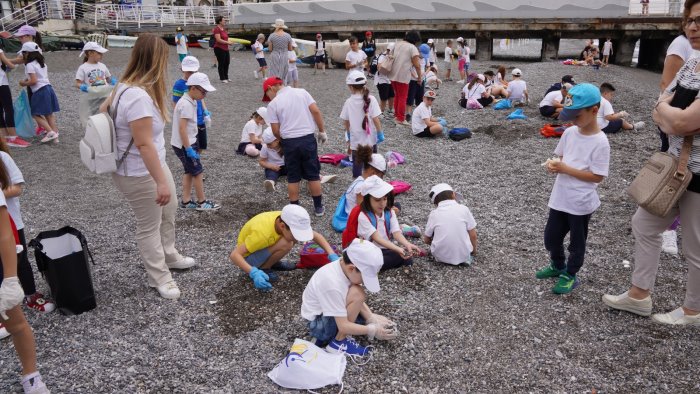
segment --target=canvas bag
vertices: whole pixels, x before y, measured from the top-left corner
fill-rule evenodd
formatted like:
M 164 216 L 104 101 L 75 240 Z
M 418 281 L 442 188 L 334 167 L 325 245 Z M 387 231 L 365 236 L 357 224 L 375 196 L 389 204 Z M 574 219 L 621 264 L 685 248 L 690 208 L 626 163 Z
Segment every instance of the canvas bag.
M 643 208 L 652 214 L 661 217 L 665 217 L 685 192 L 693 176 L 687 167 L 694 136 L 685 136 L 679 159 L 665 152 L 657 152 L 650 158 L 627 189 L 628 194 Z
M 377 68 L 377 72 L 383 75 L 388 75 L 392 70 L 395 58 L 394 55 L 394 50 L 392 50 L 389 54 L 385 55 L 385 57 L 382 61 L 378 63 Z
M 128 155 L 133 142 L 133 137 L 123 154 L 120 158 L 117 151 L 116 132 L 114 121 L 116 118 L 119 99 L 129 87 L 126 87 L 117 97 L 110 109 L 114 108 L 111 113 L 100 113 L 89 117 L 85 130 L 85 134 L 79 145 L 81 160 L 90 171 L 97 174 L 101 174 L 114 173 Z M 118 91 L 118 87 L 114 87 L 114 92 Z
M 40 232 L 34 239 L 30 241 L 29 246 L 34 248 L 34 254 L 38 269 L 49 285 L 53 297 L 59 310 L 63 314 L 72 315 L 95 309 L 96 303 L 92 275 L 88 258 L 94 263 L 85 238 L 81 232 L 69 226 L 57 230 Z
M 340 385 L 343 391 L 343 378 L 347 362 L 345 355 L 329 353 L 309 342 L 301 339 L 295 339 L 294 343 L 286 357 L 267 375 L 273 382 L 282 387 L 292 389 L 318 389 L 330 385 Z

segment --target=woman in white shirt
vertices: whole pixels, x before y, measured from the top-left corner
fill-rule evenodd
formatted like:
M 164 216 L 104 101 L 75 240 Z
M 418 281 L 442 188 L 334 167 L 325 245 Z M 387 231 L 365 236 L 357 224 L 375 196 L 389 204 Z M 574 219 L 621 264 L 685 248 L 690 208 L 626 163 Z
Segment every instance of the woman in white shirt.
M 101 107 L 102 112 L 109 108 L 117 113 L 115 120 L 117 151 L 120 156 L 128 149 L 128 154 L 113 176 L 113 182 L 129 203 L 136 216 L 136 241 L 147 272 L 149 286 L 156 287 L 162 298 L 177 299 L 181 292 L 171 275 L 170 269 L 186 269 L 196 264 L 192 258 L 182 256 L 175 247 L 175 213 L 177 209 L 176 191 L 172 175 L 165 161 L 164 125 L 168 120 L 167 107 L 167 71 L 168 47 L 166 42 L 152 34 L 144 34 L 139 36 L 131 53 L 131 57 L 119 85 L 115 89 L 114 95 L 109 97 Z

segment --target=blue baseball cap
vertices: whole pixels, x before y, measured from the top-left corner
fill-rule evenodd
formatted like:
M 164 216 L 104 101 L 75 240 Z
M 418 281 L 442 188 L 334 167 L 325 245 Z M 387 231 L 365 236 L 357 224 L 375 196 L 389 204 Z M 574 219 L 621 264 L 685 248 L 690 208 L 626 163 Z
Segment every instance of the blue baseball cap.
M 428 59 L 430 55 L 430 47 L 425 43 L 424 43 L 419 46 L 419 51 L 424 59 Z
M 564 108 L 559 115 L 558 119 L 562 121 L 569 121 L 574 120 L 582 109 L 588 108 L 600 104 L 601 96 L 599 88 L 594 85 L 587 83 L 582 83 L 573 87 L 567 91 L 567 95 L 564 100 Z

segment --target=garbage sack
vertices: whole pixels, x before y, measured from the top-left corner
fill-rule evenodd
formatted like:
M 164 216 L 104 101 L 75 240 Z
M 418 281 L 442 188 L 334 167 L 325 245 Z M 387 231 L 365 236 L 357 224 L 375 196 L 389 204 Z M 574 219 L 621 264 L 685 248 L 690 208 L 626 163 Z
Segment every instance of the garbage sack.
M 81 94 L 79 105 L 79 116 L 83 127 L 85 127 L 90 116 L 99 113 L 99 107 L 112 92 L 113 86 L 109 85 L 104 85 L 102 86 L 92 86 L 88 88 L 88 92 Z
M 499 101 L 493 106 L 494 111 L 495 110 L 509 109 L 512 108 L 512 104 L 510 100 L 508 99 L 503 99 Z
M 507 116 L 507 119 L 511 120 L 518 119 L 528 119 L 528 117 L 523 113 L 523 109 L 517 109 Z
M 35 137 L 35 133 L 34 122 L 31 115 L 31 109 L 30 104 L 26 90 L 22 89 L 19 95 L 13 104 L 16 134 L 25 139 L 30 139 Z

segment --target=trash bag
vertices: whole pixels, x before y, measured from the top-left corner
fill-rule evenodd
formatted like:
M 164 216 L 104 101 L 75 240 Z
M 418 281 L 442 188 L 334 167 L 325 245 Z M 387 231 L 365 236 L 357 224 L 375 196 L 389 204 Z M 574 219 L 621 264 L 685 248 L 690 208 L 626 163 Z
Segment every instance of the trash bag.
M 31 114 L 31 109 L 29 99 L 26 90 L 22 89 L 19 95 L 13 104 L 16 134 L 25 139 L 30 139 L 35 137 L 35 132 L 34 123 Z
M 512 104 L 510 100 L 508 99 L 503 99 L 499 101 L 493 106 L 494 111 L 495 110 L 509 109 L 512 108 Z
M 523 109 L 517 109 L 507 116 L 507 119 L 511 120 L 518 119 L 528 119 L 528 117 L 523 113 Z
M 99 107 L 112 92 L 113 86 L 109 85 L 102 86 L 92 86 L 88 88 L 88 92 L 81 94 L 79 105 L 79 115 L 83 128 L 86 127 L 89 117 L 98 113 L 99 113 Z

